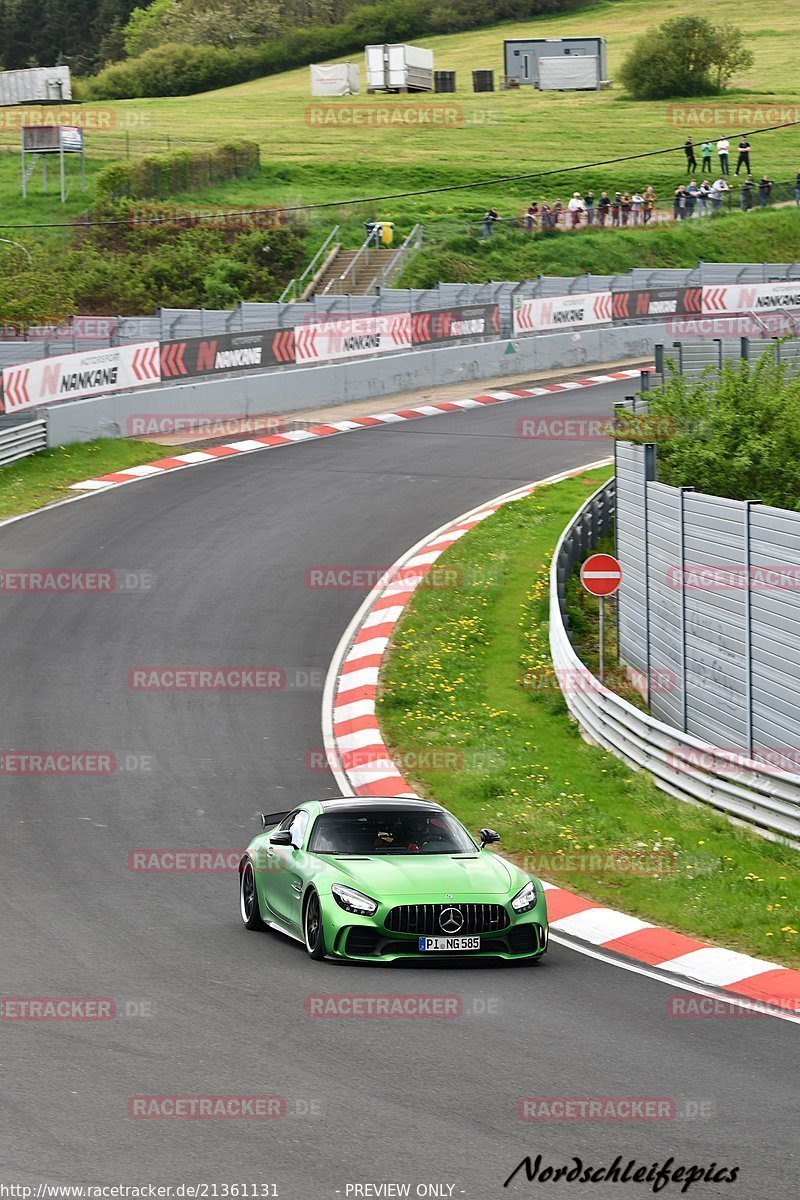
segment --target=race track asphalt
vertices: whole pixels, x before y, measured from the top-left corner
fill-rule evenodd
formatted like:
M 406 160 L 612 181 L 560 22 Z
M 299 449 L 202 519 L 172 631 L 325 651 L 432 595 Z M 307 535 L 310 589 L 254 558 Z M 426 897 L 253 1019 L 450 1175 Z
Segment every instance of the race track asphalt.
M 777 1200 L 797 1196 L 797 1027 L 772 1018 L 678 1019 L 667 1014 L 674 988 L 556 945 L 536 968 L 437 965 L 391 969 L 310 962 L 301 946 L 276 934 L 248 934 L 239 923 L 235 876 L 223 873 L 152 874 L 129 870 L 130 853 L 145 848 L 241 848 L 257 828 L 256 813 L 311 795 L 336 795 L 334 779 L 319 765 L 321 686 L 333 652 L 364 592 L 308 589 L 304 572 L 319 565 L 387 566 L 429 531 L 507 489 L 604 456 L 603 442 L 520 440 L 514 426 L 522 415 L 607 413 L 631 386 L 620 383 L 296 444 L 142 482 L 35 515 L 0 529 L 0 569 L 96 568 L 152 572 L 151 590 L 114 595 L 0 595 L 0 749 L 107 750 L 127 769 L 102 777 L 0 777 L 0 993 L 5 996 L 111 996 L 120 1015 L 108 1022 L 0 1022 L 0 1183 L 276 1184 L 283 1200 L 324 1200 L 361 1195 L 355 1184 L 447 1185 L 440 1194 L 482 1200 L 508 1195 L 607 1197 L 651 1195 L 647 1185 L 503 1182 L 527 1152 L 556 1167 L 576 1156 L 594 1167 L 622 1157 L 741 1168 L 736 1184 L 694 1184 L 688 1195 Z M 158 694 L 130 689 L 127 673 L 138 666 L 211 665 L 283 667 L 294 685 L 273 694 Z M 304 1012 L 310 993 L 452 993 L 464 998 L 464 1015 L 453 1019 L 311 1019 Z M 516 1100 L 523 1096 L 668 1097 L 676 1101 L 676 1119 L 634 1123 L 520 1122 Z M 213 1094 L 284 1095 L 287 1115 L 277 1120 L 141 1120 L 128 1117 L 129 1096 Z M 681 1195 L 678 1183 L 658 1194 Z

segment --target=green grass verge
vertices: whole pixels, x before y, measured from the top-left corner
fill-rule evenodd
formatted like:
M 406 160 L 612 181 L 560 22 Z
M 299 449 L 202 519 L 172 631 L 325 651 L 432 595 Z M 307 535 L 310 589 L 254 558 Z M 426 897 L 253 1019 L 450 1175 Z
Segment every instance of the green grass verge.
M 162 458 L 175 453 L 175 449 L 154 443 L 111 439 L 99 439 L 86 443 L 74 443 L 38 453 L 0 469 L 0 518 L 11 517 L 78 494 L 68 490 L 70 484 Z
M 560 231 L 532 236 L 517 228 L 502 228 L 485 240 L 463 234 L 431 243 L 425 253 L 414 257 L 395 286 L 432 288 L 441 278 L 458 283 L 534 278 L 538 275 L 616 274 L 634 268 L 695 268 L 698 262 L 791 261 L 800 256 L 800 210 L 793 207 L 721 214 L 714 217 L 634 229 Z
M 470 828 L 497 827 L 505 851 L 526 856 L 533 870 L 542 857 L 557 869 L 538 868 L 544 878 L 647 920 L 789 965 L 800 966 L 800 876 L 797 853 L 734 826 L 713 811 L 676 801 L 657 789 L 647 772 L 634 772 L 614 757 L 582 740 L 552 679 L 548 645 L 548 565 L 554 544 L 573 513 L 609 473 L 605 468 L 543 489 L 498 511 L 453 545 L 436 565 L 456 570 L 436 573 L 436 580 L 458 579 L 460 586 L 420 588 L 395 634 L 383 674 L 379 713 L 384 734 L 411 782 L 456 813 Z M 596 870 L 578 857 L 617 854 L 637 870 Z M 545 680 L 540 688 L 521 687 L 521 678 Z

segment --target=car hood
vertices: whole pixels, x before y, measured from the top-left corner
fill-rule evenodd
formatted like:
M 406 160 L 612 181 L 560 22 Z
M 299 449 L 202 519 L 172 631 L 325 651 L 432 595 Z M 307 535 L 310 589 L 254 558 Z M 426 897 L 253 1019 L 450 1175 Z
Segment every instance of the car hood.
M 440 855 L 376 856 L 367 858 L 353 857 L 332 857 L 327 860 L 343 881 L 376 898 L 427 895 L 431 893 L 451 893 L 456 899 L 471 895 L 508 894 L 517 877 L 517 872 L 494 853 L 484 853 L 461 856 Z

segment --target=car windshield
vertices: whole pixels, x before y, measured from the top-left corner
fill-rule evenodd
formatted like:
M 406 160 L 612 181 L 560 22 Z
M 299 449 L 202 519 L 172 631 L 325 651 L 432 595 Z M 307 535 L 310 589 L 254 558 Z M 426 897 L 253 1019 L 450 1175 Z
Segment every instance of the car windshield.
M 439 810 L 416 810 L 387 808 L 360 813 L 352 810 L 321 815 L 315 823 L 308 846 L 309 851 L 324 854 L 390 855 L 467 853 L 476 851 L 476 845 L 463 829 L 450 815 Z

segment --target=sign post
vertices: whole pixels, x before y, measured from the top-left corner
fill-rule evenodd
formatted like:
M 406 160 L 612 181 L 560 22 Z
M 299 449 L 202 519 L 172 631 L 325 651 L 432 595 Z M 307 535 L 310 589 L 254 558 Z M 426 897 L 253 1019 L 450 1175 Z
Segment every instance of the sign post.
M 622 569 L 618 560 L 612 555 L 602 553 L 592 555 L 583 563 L 580 573 L 581 583 L 588 593 L 599 598 L 599 677 L 601 684 L 604 680 L 604 607 L 605 597 L 615 594 L 622 581 Z

